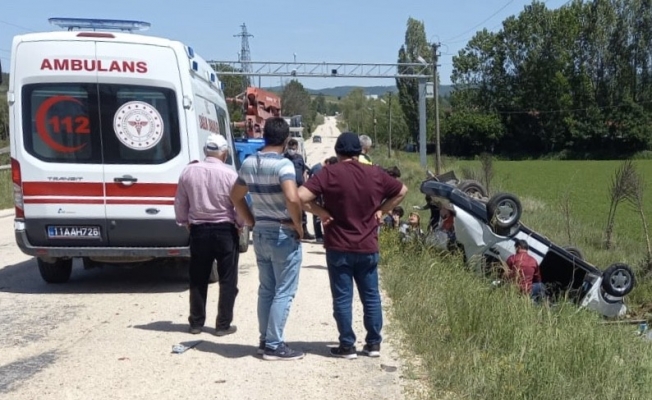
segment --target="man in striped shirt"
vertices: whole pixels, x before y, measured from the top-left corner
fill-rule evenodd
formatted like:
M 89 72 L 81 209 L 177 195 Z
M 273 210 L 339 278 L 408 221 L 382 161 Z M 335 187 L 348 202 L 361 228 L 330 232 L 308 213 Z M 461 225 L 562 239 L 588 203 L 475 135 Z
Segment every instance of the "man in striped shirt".
M 267 360 L 291 360 L 304 358 L 304 353 L 291 349 L 285 344 L 284 329 L 293 299 L 297 290 L 302 254 L 301 240 L 303 236 L 302 221 L 302 207 L 298 195 L 295 169 L 293 163 L 282 155 L 290 137 L 289 126 L 283 118 L 277 117 L 266 121 L 263 132 L 265 147 L 260 151 L 246 159 L 241 166 L 238 179 L 231 192 L 231 198 L 239 214 L 243 216 L 246 225 L 253 226 L 253 244 L 259 271 L 258 312 L 260 339 L 258 351 Z M 248 191 L 251 196 L 253 215 L 244 198 Z

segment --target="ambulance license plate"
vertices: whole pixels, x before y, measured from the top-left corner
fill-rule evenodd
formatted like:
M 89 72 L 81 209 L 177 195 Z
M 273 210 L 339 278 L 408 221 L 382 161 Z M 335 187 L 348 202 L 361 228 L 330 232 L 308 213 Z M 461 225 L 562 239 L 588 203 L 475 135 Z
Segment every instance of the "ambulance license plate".
M 78 239 L 100 239 L 101 237 L 100 226 L 48 226 L 47 229 L 48 237 L 52 239 L 67 239 L 71 238 Z

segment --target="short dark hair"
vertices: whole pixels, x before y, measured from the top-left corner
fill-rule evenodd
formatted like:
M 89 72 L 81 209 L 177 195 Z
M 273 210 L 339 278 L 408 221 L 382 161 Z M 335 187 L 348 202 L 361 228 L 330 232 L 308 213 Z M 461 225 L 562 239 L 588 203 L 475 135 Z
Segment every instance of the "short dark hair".
M 290 139 L 288 143 L 288 147 L 292 147 L 297 146 L 298 148 L 298 141 L 295 139 Z
M 338 158 L 335 156 L 331 156 L 330 158 L 326 159 L 326 163 L 329 165 L 332 165 L 337 163 L 338 162 Z
M 527 241 L 523 239 L 517 239 L 515 242 L 515 246 L 516 248 L 520 248 L 525 250 L 529 250 L 529 245 Z
M 399 178 L 401 177 L 401 173 L 400 169 L 396 166 L 394 166 L 390 168 L 384 168 L 385 172 L 389 174 L 391 176 L 395 178 Z
M 399 217 L 400 218 L 404 216 L 404 210 L 401 206 L 397 206 L 392 210 L 392 214 L 397 214 Z
M 287 122 L 281 117 L 274 117 L 265 121 L 263 136 L 266 145 L 271 146 L 279 146 L 283 145 L 289 136 L 290 132 L 290 128 Z

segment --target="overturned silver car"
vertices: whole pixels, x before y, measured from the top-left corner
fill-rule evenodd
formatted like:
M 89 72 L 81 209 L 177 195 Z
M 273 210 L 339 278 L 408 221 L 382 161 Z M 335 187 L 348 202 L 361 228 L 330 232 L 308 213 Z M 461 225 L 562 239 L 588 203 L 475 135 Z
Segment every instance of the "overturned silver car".
M 552 298 L 567 295 L 579 305 L 598 312 L 607 317 L 614 317 L 622 315 L 627 311 L 622 298 L 632 291 L 635 285 L 634 273 L 628 265 L 620 263 L 613 264 L 603 271 L 583 259 L 581 252 L 577 248 L 557 246 L 550 240 L 521 223 L 522 207 L 517 196 L 507 193 L 497 193 L 487 200 L 472 193 L 468 193 L 449 183 L 439 181 L 435 178 L 424 181 L 419 190 L 436 202 L 455 211 L 454 227 L 456 244 L 463 248 L 466 262 L 481 273 L 487 272 L 487 266 L 497 262 L 505 262 L 514 252 L 514 244 L 517 239 L 523 239 L 528 242 L 531 254 L 539 263 L 542 281 L 545 286 L 547 295 Z

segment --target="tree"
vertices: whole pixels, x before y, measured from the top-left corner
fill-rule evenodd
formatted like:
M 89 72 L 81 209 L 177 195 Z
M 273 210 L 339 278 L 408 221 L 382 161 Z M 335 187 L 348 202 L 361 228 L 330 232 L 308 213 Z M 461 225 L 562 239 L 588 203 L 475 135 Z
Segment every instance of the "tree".
M 430 46 L 427 41 L 425 30 L 424 23 L 415 19 L 410 17 L 408 20 L 404 43 L 399 50 L 398 55 L 398 63 L 417 63 L 420 58 L 431 64 L 433 54 Z M 399 100 L 410 134 L 416 143 L 419 131 L 419 117 L 418 104 L 419 96 L 417 79 L 396 79 L 396 83 L 399 93 Z M 399 67 L 399 73 L 408 73 L 414 71 L 408 71 L 409 67 Z
M 312 107 L 312 103 L 310 94 L 299 81 L 295 79 L 286 84 L 281 95 L 281 100 L 282 114 L 288 116 L 301 115 L 304 127 L 308 132 L 312 132 L 316 114 Z
M 220 72 L 239 72 L 241 71 L 225 64 L 217 64 L 214 68 L 220 81 L 223 85 L 224 94 L 227 99 L 229 114 L 231 118 L 231 121 L 244 121 L 244 113 L 241 105 L 229 100 L 234 98 L 246 90 L 243 86 L 243 81 L 241 76 L 235 75 L 228 75 L 220 74 Z

